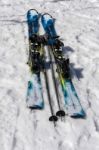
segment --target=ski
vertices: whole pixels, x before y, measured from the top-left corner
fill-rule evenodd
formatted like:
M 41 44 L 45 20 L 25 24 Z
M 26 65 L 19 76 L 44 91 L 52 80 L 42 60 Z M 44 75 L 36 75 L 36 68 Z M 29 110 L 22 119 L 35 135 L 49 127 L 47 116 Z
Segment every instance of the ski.
M 80 100 L 78 96 L 75 88 L 72 81 L 71 76 L 69 61 L 69 59 L 66 59 L 63 57 L 62 50 L 64 44 L 59 40 L 59 36 L 57 34 L 54 26 L 55 20 L 52 16 L 47 13 L 43 14 L 41 19 L 43 27 L 48 38 L 48 42 L 46 43 L 49 45 L 50 49 L 52 52 L 55 59 L 56 64 L 57 68 L 57 71 L 61 85 L 64 97 L 66 109 L 67 109 L 69 115 L 74 118 L 85 118 L 86 115 L 84 110 L 80 102 Z
M 27 103 L 27 107 L 29 107 L 31 109 L 42 109 L 44 108 L 44 104 L 42 90 L 41 77 L 40 79 L 41 73 L 41 72 L 43 64 L 43 54 L 41 46 L 41 43 L 39 37 L 39 13 L 34 9 L 30 9 L 27 13 L 27 22 L 28 26 L 29 42 L 29 53 L 28 64 L 30 68 L 31 72 L 31 77 L 29 81 L 28 82 L 27 93 L 27 97 L 26 99 Z

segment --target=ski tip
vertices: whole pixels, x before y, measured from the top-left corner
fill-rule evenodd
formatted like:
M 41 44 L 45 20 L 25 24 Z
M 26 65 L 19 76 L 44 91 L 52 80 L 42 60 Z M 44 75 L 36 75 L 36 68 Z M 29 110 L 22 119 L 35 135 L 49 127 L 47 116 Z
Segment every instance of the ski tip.
M 86 117 L 86 115 L 84 111 L 83 110 L 79 113 L 75 113 L 72 115 L 71 116 L 72 118 L 77 119 L 82 118 L 80 119 L 85 119 Z
M 36 9 L 31 9 L 27 11 L 27 19 L 28 23 L 35 21 L 39 19 L 40 15 Z
M 44 13 L 43 15 L 42 13 L 41 20 L 43 24 L 48 23 L 48 25 L 51 24 L 51 25 L 54 24 L 55 20 L 55 18 L 54 18 L 48 13 Z
M 54 116 L 49 117 L 49 121 L 54 121 L 54 122 L 58 121 L 58 120 L 57 116 L 52 115 Z
M 65 111 L 61 110 L 60 110 L 56 112 L 56 116 L 61 117 L 65 117 Z
M 27 12 L 28 16 L 30 13 L 34 13 L 34 12 L 38 14 L 39 14 L 37 10 L 35 9 L 29 9 Z
M 43 15 L 42 13 L 42 17 L 47 16 L 45 15 L 52 17 L 50 18 L 54 18 L 48 13 L 44 13 Z

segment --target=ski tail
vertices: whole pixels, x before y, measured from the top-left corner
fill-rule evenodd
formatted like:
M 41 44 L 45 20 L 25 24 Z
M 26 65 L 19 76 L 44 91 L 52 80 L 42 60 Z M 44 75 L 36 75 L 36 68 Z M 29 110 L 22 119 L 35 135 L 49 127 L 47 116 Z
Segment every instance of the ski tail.
M 86 116 L 84 109 L 83 109 L 78 96 L 74 86 L 71 80 L 72 79 L 66 79 L 68 80 L 61 78 L 61 83 L 64 96 L 65 104 L 67 111 L 68 109 L 68 114 L 73 118 L 77 118 L 75 119 L 80 118 L 85 118 Z
M 82 106 L 80 102 L 80 100 L 78 96 L 75 88 L 71 78 L 71 74 L 69 66 L 69 63 L 68 63 L 64 66 L 62 70 L 61 71 L 62 66 L 58 65 L 60 64 L 58 62 L 57 65 L 58 73 L 62 89 L 64 97 L 65 105 L 69 115 L 73 118 L 85 118 L 86 116 L 86 115 Z M 66 66 L 67 64 L 67 68 Z
M 41 92 L 42 90 L 41 83 L 39 75 L 38 76 L 34 74 L 32 74 L 31 78 L 32 79 L 28 81 L 28 85 L 27 96 L 27 101 L 26 99 L 27 103 L 27 106 L 31 109 L 43 109 L 44 107 L 44 102 L 42 98 L 42 93 Z

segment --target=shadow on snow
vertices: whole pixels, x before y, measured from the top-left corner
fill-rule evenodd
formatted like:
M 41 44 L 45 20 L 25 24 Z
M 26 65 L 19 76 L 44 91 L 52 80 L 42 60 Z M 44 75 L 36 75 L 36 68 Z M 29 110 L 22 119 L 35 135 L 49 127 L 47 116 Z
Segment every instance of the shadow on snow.
M 78 80 L 81 78 L 83 78 L 83 74 L 82 71 L 83 73 L 83 68 L 75 68 L 75 64 L 74 63 L 70 63 L 70 69 L 72 73 L 72 77 L 75 76 L 79 79 Z M 76 51 L 71 47 L 69 46 L 64 46 L 63 49 L 63 54 L 65 55 L 69 52 L 73 53 L 74 52 Z

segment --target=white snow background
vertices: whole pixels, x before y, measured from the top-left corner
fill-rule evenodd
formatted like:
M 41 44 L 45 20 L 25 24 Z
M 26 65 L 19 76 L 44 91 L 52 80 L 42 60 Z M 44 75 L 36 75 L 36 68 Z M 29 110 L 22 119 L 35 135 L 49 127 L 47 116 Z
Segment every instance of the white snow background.
M 99 0 L 0 0 L 0 150 L 99 150 Z M 26 63 L 28 58 L 28 30 L 26 20 L 26 14 L 29 8 L 34 8 L 42 13 L 46 12 L 50 13 L 53 17 L 57 18 L 56 23 L 56 28 L 58 33 L 63 41 L 65 45 L 66 50 L 65 55 L 69 54 L 71 64 L 75 71 L 79 80 L 75 85 L 78 91 L 81 91 L 78 93 L 83 107 L 87 115 L 87 119 L 80 119 L 76 120 L 71 118 L 68 115 L 63 122 L 60 119 L 57 123 L 57 127 L 54 129 L 53 123 L 49 122 L 48 118 L 50 114 L 50 111 L 46 94 L 45 83 L 43 86 L 44 93 L 45 109 L 41 111 L 37 111 L 31 112 L 26 106 L 26 102 L 27 82 L 30 76 L 29 68 Z

